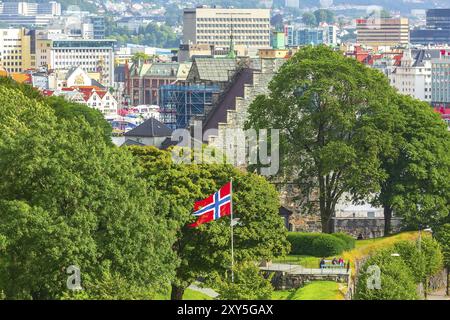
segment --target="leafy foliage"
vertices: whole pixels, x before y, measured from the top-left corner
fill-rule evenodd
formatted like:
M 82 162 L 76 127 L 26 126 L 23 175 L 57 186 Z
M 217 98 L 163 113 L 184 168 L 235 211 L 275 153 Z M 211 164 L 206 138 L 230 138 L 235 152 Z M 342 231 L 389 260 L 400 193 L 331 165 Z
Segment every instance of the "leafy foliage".
M 54 110 L 42 101 L 29 99 L 19 90 L 0 86 L 0 187 L 0 237 L 3 241 L 2 256 L 0 263 L 0 291 L 4 291 L 7 298 L 56 299 L 66 291 L 66 267 L 76 264 L 81 269 L 82 285 L 88 292 L 105 271 L 119 276 L 134 286 L 151 287 L 156 290 L 166 287 L 173 277 L 176 261 L 170 249 L 174 238 L 165 221 L 155 215 L 155 208 L 160 194 L 147 190 L 146 182 L 138 177 L 139 169 L 134 163 L 130 153 L 123 149 L 113 148 L 106 143 L 102 131 L 97 127 L 92 127 L 82 118 L 56 118 Z
M 231 276 L 226 273 L 224 278 L 217 274 L 208 282 L 220 293 L 219 299 L 224 300 L 267 300 L 271 299 L 273 288 L 270 282 L 270 279 L 266 279 L 261 275 L 258 267 L 254 263 L 248 262 L 239 264 L 234 267 L 234 282 L 231 281 Z
M 395 120 L 394 125 L 390 130 L 394 141 L 392 152 L 382 155 L 382 167 L 388 176 L 381 186 L 381 191 L 374 200 L 374 205 L 381 205 L 390 212 L 394 211 L 396 215 L 404 218 L 405 223 L 413 226 L 424 225 L 437 226 L 449 215 L 450 187 L 450 156 L 448 152 L 450 148 L 450 135 L 445 124 L 440 117 L 428 104 L 406 96 L 396 95 L 391 110 L 391 117 Z
M 291 244 L 291 254 L 308 255 L 319 257 L 326 257 L 336 255 L 341 253 L 345 250 L 353 249 L 356 241 L 351 237 L 345 234 L 340 233 L 332 234 L 312 233 L 290 232 L 288 235 L 288 240 Z
M 206 277 L 214 270 L 222 273 L 229 268 L 231 263 L 230 246 L 230 220 L 228 216 L 194 229 L 186 227 L 195 220 L 192 215 L 193 203 L 210 195 L 233 178 L 233 208 L 235 216 L 239 218 L 242 225 L 234 227 L 235 243 L 235 262 L 251 260 L 258 261 L 265 258 L 269 260 L 273 257 L 287 253 L 289 245 L 286 239 L 287 232 L 283 224 L 282 218 L 278 215 L 279 205 L 278 195 L 274 188 L 261 176 L 245 173 L 229 165 L 177 164 L 172 161 L 170 152 L 162 151 L 152 147 L 129 147 L 144 170 L 143 175 L 150 187 L 160 191 L 163 197 L 159 204 L 168 210 L 161 210 L 161 217 L 168 221 L 177 232 L 177 240 L 172 248 L 182 262 L 176 272 L 176 278 L 173 282 L 172 299 L 180 299 L 185 288 L 197 278 L 201 276 Z
M 356 287 L 355 299 L 360 300 L 416 300 L 418 297 L 416 291 L 416 285 L 413 274 L 404 261 L 400 258 L 391 256 L 391 249 L 383 249 L 378 252 L 369 258 L 363 266 L 359 274 Z M 380 287 L 378 290 L 375 286 L 371 286 L 374 274 L 369 267 L 376 266 L 380 268 Z
M 393 125 L 389 113 L 390 95 L 393 91 L 384 75 L 324 46 L 304 47 L 282 66 L 269 85 L 270 92 L 269 96 L 258 96 L 250 106 L 246 128 L 277 128 L 281 130 L 280 141 L 280 155 L 282 162 L 282 174 L 295 182 L 301 191 L 300 200 L 309 205 L 314 204 L 314 198 L 317 198 L 322 224 L 322 231 L 328 233 L 332 231 L 331 219 L 336 203 L 345 192 L 350 192 L 356 201 L 379 190 L 381 181 L 386 177 L 380 166 L 380 154 L 391 148 L 391 137 L 387 131 Z M 374 119 L 384 119 L 374 126 Z

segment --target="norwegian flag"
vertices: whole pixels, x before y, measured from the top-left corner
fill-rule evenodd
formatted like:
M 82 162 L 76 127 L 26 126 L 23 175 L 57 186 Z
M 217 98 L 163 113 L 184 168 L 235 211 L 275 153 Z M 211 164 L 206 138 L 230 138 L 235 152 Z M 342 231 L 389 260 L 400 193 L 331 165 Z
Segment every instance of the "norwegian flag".
M 205 199 L 195 202 L 194 207 L 194 211 L 193 215 L 199 218 L 196 221 L 188 226 L 192 228 L 197 227 L 202 224 L 212 221 L 231 214 L 232 206 L 232 201 L 231 197 L 232 187 L 231 182 L 226 184 L 216 192 Z

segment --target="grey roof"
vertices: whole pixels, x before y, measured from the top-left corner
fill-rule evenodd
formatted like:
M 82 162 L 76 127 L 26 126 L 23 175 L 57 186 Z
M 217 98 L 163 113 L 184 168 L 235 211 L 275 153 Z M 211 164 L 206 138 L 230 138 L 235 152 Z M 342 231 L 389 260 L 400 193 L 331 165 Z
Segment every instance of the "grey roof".
M 221 82 L 225 82 L 229 81 L 229 77 L 236 71 L 237 67 L 237 62 L 235 59 L 225 58 L 196 58 L 194 62 L 197 68 L 200 79 L 203 80 Z
M 413 49 L 412 48 L 411 53 L 412 56 L 415 61 L 413 65 L 414 67 L 423 66 L 424 66 L 424 62 L 425 60 L 429 60 L 440 57 L 440 49 Z
M 135 128 L 125 133 L 124 136 L 129 137 L 170 137 L 172 133 L 172 129 L 171 129 L 164 124 L 154 118 L 150 118 Z

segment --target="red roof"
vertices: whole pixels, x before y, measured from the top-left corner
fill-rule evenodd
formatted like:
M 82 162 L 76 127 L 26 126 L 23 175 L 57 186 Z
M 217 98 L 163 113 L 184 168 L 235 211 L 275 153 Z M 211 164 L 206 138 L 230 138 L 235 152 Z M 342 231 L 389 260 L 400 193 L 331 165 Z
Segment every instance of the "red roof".
M 55 91 L 49 90 L 43 90 L 42 93 L 44 96 L 52 96 L 54 92 Z

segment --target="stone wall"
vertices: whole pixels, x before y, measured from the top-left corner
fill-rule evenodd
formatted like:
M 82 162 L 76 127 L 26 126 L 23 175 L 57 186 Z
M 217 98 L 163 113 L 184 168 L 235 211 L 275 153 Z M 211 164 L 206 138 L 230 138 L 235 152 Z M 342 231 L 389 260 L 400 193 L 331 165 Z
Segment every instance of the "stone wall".
M 384 234 L 384 218 L 334 218 L 334 232 L 343 232 L 351 235 L 356 238 L 360 235 L 365 239 L 369 238 L 382 237 Z M 319 215 L 305 215 L 293 214 L 290 219 L 289 222 L 291 226 L 290 230 L 298 232 L 321 232 L 321 220 Z M 401 231 L 402 224 L 400 218 L 392 218 L 392 232 L 397 232 Z
M 363 239 L 371 238 L 380 237 L 384 236 L 384 218 L 334 218 L 334 232 L 343 232 L 351 235 L 356 238 L 361 235 Z M 402 220 L 399 218 L 392 218 L 391 225 L 392 226 L 391 231 L 394 232 L 400 232 L 402 225 Z

